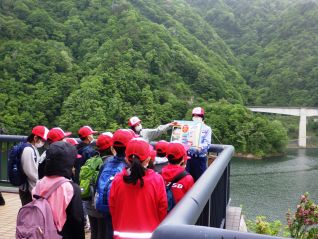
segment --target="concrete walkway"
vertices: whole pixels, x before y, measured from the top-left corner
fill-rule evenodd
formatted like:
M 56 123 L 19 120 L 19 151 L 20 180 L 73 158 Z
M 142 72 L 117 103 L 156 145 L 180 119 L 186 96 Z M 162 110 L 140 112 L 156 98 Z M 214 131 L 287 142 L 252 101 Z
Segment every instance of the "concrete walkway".
M 6 203 L 4 206 L 0 206 L 0 237 L 4 239 L 11 239 L 15 238 L 16 217 L 20 207 L 21 207 L 21 202 L 19 198 L 19 195 L 15 193 L 6 193 L 2 192 L 2 194 L 4 198 Z
M 8 193 L 2 192 L 6 204 L 4 206 L 0 206 L 0 238 L 3 239 L 13 239 L 15 238 L 16 218 L 19 210 L 21 206 L 21 202 L 17 193 Z M 86 239 L 90 239 L 90 233 L 86 233 Z

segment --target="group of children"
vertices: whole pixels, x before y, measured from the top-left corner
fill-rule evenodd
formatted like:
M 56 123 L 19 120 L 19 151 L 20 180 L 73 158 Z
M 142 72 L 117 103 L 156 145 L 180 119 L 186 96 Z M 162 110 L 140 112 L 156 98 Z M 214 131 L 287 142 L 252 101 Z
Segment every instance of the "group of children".
M 64 178 L 71 179 L 67 183 L 63 183 L 53 192 L 48 200 L 52 209 L 54 222 L 59 233 L 64 238 L 84 238 L 85 214 L 89 218 L 91 234 L 91 238 L 150 238 L 152 233 L 165 217 L 171 208 L 168 208 L 167 185 L 171 190 L 176 204 L 194 184 L 194 179 L 185 169 L 189 157 L 184 146 L 178 142 L 159 141 L 153 147 L 149 142 L 158 137 L 172 126 L 175 122 L 152 129 L 142 129 L 141 120 L 137 117 L 131 117 L 129 123 L 130 129 L 119 129 L 113 133 L 108 132 L 100 134 L 96 141 L 96 151 L 93 143 L 96 132 L 89 126 L 82 126 L 78 132 L 80 143 L 74 138 L 67 138 L 71 133 L 65 132 L 60 128 L 53 128 L 49 130 L 43 126 L 37 126 L 32 129 L 32 134 L 26 139 L 30 146 L 24 148 L 21 157 L 22 168 L 27 177 L 27 183 L 19 187 L 19 194 L 23 205 L 31 202 L 34 195 L 42 196 L 46 194 L 50 188 Z M 88 196 L 83 197 L 82 181 L 86 165 L 94 165 L 94 161 L 97 166 L 97 174 L 93 177 L 90 185 L 92 189 Z M 43 146 L 46 140 L 49 145 L 47 150 L 40 156 L 38 149 Z

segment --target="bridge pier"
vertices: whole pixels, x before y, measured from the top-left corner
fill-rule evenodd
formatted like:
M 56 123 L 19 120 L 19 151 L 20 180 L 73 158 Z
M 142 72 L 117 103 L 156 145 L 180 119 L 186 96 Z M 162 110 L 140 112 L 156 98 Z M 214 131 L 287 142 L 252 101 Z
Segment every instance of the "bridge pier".
M 306 126 L 307 122 L 306 115 L 300 115 L 299 128 L 299 136 L 298 143 L 299 147 L 302 147 L 306 148 Z
M 249 107 L 250 110 L 254 112 L 269 113 L 279 114 L 286 115 L 296 116 L 300 117 L 299 126 L 299 131 L 298 146 L 306 148 L 306 131 L 307 117 L 318 116 L 318 108 L 314 108 L 294 107 Z

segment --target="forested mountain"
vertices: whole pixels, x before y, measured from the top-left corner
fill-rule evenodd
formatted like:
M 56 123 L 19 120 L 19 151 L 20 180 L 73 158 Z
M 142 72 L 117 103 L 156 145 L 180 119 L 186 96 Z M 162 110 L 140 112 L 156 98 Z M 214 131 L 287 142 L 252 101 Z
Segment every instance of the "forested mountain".
M 316 106 L 318 99 L 315 94 L 318 70 L 317 57 L 317 3 L 312 1 L 270 0 L 106 0 L 2 0 L 0 7 L 0 128 L 5 128 L 9 134 L 27 134 L 33 125 L 42 124 L 49 127 L 60 126 L 75 133 L 82 124 L 87 124 L 99 130 L 114 130 L 120 127 L 127 127 L 127 119 L 135 114 L 142 118 L 145 127 L 151 127 L 177 119 L 190 119 L 190 112 L 193 107 L 201 105 L 207 109 L 207 121 L 222 142 L 232 144 L 241 152 L 252 152 L 262 155 L 283 150 L 286 140 L 286 132 L 280 123 L 252 114 L 241 105 L 251 104 L 274 105 L 295 105 Z
M 48 125 L 59 125 L 75 131 L 82 124 L 89 123 L 99 128 L 114 128 L 125 125 L 129 116 L 136 114 L 144 118 L 146 124 L 155 125 L 163 121 L 184 117 L 189 102 L 212 101 L 224 98 L 231 102 L 244 103 L 247 99 L 242 93 L 248 89 L 243 79 L 235 67 L 235 58 L 227 46 L 207 24 L 182 1 L 176 1 L 172 4 L 165 1 L 151 1 L 150 8 L 142 1 L 100 1 L 78 0 L 60 1 L 31 0 L 11 1 L 1 1 L 1 46 L 0 51 L 1 81 L 1 100 L 2 104 L 1 119 L 10 132 L 24 133 L 33 125 L 37 123 Z M 199 19 L 201 29 L 193 35 L 182 21 L 191 20 L 192 24 L 195 19 Z M 191 12 L 191 16 L 183 15 L 183 19 L 177 20 L 185 11 Z M 149 13 L 148 9 L 152 9 L 153 14 Z M 204 28 L 209 30 L 202 34 Z
M 191 5 L 196 7 L 203 16 L 230 47 L 238 58 L 241 64 L 240 72 L 250 86 L 254 89 L 255 97 L 248 103 L 256 105 L 295 106 L 318 106 L 318 97 L 316 93 L 318 86 L 318 1 L 313 0 L 195 0 L 187 0 Z

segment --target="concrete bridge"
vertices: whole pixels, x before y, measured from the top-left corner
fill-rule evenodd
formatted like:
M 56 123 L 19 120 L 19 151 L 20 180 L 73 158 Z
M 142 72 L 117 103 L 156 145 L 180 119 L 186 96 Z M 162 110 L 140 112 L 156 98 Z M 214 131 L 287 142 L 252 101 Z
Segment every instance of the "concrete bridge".
M 300 117 L 299 128 L 299 134 L 298 143 L 299 147 L 306 147 L 306 131 L 307 117 L 318 116 L 318 108 L 313 108 L 293 107 L 248 107 L 251 111 L 256 112 L 267 113 L 278 114 L 296 116 Z

